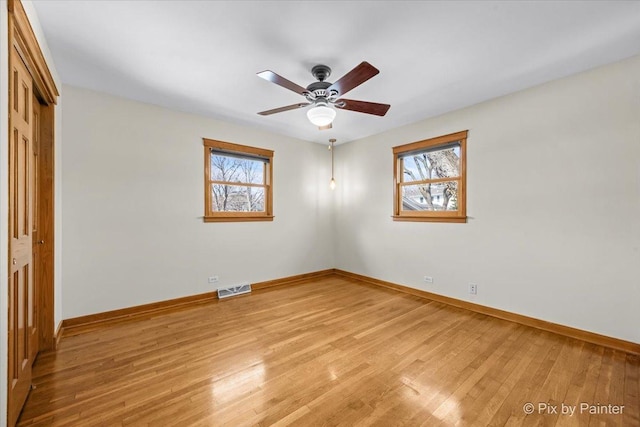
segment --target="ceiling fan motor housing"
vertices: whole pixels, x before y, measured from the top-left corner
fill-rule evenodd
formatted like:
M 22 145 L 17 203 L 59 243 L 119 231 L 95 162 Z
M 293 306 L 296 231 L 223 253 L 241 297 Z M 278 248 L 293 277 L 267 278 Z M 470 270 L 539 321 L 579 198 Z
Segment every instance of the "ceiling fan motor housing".
M 307 88 L 308 93 L 305 95 L 308 101 L 312 102 L 319 100 L 333 100 L 337 95 L 337 93 L 334 94 L 333 91 L 329 92 L 330 91 L 325 90 L 332 85 L 328 82 L 315 82 L 310 84 Z
M 307 100 L 313 103 L 324 102 L 332 102 L 337 95 L 337 93 L 333 94 L 333 91 L 329 92 L 325 90 L 333 84 L 325 80 L 331 75 L 331 68 L 325 65 L 320 64 L 313 67 L 311 71 L 312 75 L 319 81 L 309 84 L 307 87 L 308 94 L 306 96 Z

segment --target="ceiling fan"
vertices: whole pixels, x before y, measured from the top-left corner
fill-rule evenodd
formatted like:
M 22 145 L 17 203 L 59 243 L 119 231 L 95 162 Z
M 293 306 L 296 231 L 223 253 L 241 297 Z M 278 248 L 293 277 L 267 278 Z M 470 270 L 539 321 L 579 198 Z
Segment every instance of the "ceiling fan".
M 314 105 L 307 113 L 309 120 L 321 130 L 330 129 L 336 112 L 331 106 L 341 109 L 380 116 L 384 116 L 391 105 L 340 98 L 349 91 L 365 82 L 379 73 L 378 69 L 365 61 L 360 64 L 334 83 L 325 80 L 331 75 L 331 68 L 325 65 L 317 65 L 312 68 L 311 73 L 318 81 L 312 83 L 304 88 L 269 70 L 256 73 L 260 77 L 306 97 L 307 102 L 294 104 L 257 113 L 264 116 Z

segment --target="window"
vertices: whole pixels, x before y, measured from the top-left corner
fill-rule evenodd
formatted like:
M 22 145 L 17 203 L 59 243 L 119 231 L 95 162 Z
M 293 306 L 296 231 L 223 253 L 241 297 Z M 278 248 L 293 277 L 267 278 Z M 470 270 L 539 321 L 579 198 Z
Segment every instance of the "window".
M 466 146 L 467 130 L 452 134 L 399 146 L 393 148 L 394 160 L 394 221 L 461 222 L 466 222 Z
M 273 221 L 272 192 L 272 177 L 273 151 L 203 138 L 205 158 L 205 222 L 258 221 Z

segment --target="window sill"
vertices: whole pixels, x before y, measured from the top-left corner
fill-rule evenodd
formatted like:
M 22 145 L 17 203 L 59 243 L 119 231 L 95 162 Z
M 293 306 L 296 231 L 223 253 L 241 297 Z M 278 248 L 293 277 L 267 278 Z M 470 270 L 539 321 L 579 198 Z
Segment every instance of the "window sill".
M 455 223 L 467 223 L 467 217 L 434 217 L 420 216 L 394 215 L 392 217 L 394 221 L 421 222 L 432 222 Z
M 267 221 L 273 221 L 274 216 L 248 216 L 244 217 L 236 216 L 217 216 L 213 217 L 204 217 L 203 219 L 205 223 L 216 222 L 246 222 Z

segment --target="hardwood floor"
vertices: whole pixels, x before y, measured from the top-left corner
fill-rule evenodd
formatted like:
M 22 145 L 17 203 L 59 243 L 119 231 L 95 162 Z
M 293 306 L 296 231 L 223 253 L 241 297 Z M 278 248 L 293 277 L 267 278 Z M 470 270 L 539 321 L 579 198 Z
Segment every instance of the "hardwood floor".
M 302 426 L 325 425 L 429 426 L 438 425 L 583 425 L 640 426 L 640 357 L 393 291 L 359 283 L 342 277 L 330 276 L 299 285 L 270 289 L 250 295 L 152 315 L 146 318 L 65 333 L 57 352 L 40 355 L 34 367 L 34 385 L 20 419 L 19 425 L 149 425 L 202 426 L 287 425 Z M 529 402 L 534 404 L 533 414 L 527 416 L 522 408 Z M 561 413 L 563 406 L 576 409 L 572 416 Z M 580 404 L 598 405 L 596 415 Z M 621 414 L 606 414 L 620 407 L 604 405 L 624 405 Z

